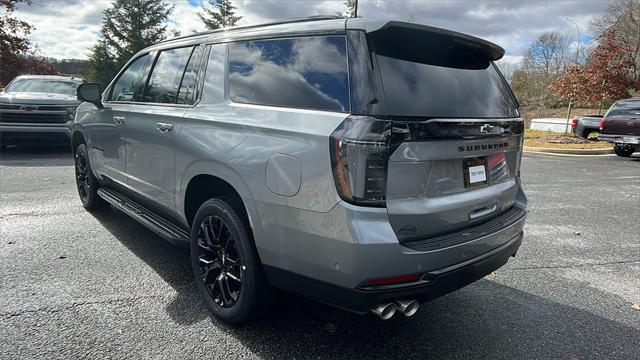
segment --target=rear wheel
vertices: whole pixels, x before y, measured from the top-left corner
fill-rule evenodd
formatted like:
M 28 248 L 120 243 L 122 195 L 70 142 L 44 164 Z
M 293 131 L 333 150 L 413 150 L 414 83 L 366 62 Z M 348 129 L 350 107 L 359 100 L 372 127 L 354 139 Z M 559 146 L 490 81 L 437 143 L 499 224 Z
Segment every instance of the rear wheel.
M 108 203 L 97 194 L 97 192 L 99 185 L 98 181 L 91 170 L 86 145 L 81 143 L 76 149 L 74 155 L 76 182 L 77 188 L 83 207 L 89 210 L 93 210 L 102 209 L 108 207 Z
M 627 145 L 616 145 L 615 144 L 614 149 L 615 154 L 621 157 L 629 157 L 634 153 L 635 149 L 633 146 Z
M 214 198 L 204 203 L 197 212 L 193 223 L 191 235 L 191 261 L 197 287 L 207 307 L 216 317 L 229 324 L 237 325 L 247 321 L 258 315 L 270 305 L 272 297 L 271 291 L 263 271 L 261 263 L 251 237 L 248 222 L 243 220 L 242 213 L 237 206 L 232 206 L 234 200 Z

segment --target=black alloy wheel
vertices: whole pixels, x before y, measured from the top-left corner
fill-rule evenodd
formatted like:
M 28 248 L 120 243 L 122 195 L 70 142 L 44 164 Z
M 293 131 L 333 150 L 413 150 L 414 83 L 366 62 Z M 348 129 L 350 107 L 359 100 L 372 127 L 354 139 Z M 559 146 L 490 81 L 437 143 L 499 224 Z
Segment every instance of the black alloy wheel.
M 200 225 L 198 240 L 198 261 L 201 278 L 209 294 L 215 303 L 224 308 L 232 307 L 239 299 L 242 288 L 242 281 L 244 266 L 234 237 L 225 221 L 218 216 L 208 216 Z
M 74 156 L 76 182 L 78 193 L 83 206 L 88 210 L 96 210 L 108 207 L 108 203 L 97 194 L 99 183 L 92 172 L 86 146 L 85 144 L 81 144 L 75 149 Z
M 78 192 L 82 202 L 85 203 L 88 199 L 90 187 L 88 177 L 88 168 L 86 156 L 82 151 L 82 153 L 76 152 L 75 157 L 76 182 L 77 184 Z
M 270 307 L 273 301 L 273 292 L 265 275 L 252 235 L 252 230 L 240 200 L 234 197 L 212 198 L 201 205 L 194 217 L 191 233 L 191 262 L 197 288 L 206 306 L 214 316 L 230 325 L 238 325 L 246 322 L 261 314 Z

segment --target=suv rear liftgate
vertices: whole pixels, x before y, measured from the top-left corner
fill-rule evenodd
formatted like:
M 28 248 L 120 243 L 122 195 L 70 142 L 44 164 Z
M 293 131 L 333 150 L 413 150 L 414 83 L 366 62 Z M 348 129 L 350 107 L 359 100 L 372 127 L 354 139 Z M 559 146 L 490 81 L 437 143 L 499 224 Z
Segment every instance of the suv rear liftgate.
M 337 186 L 342 198 L 355 204 L 386 207 L 392 228 L 402 244 L 415 250 L 426 251 L 457 245 L 495 232 L 520 220 L 526 211 L 517 205 L 517 196 L 521 196 L 519 175 L 524 127 L 514 95 L 493 62 L 503 56 L 505 50 L 489 42 L 462 34 L 424 26 L 390 22 L 382 28 L 366 35 L 371 61 L 375 69 L 370 82 L 377 85 L 373 106 L 362 106 L 364 115 L 350 117 L 333 133 L 331 147 Z M 341 160 L 337 153 L 350 154 Z

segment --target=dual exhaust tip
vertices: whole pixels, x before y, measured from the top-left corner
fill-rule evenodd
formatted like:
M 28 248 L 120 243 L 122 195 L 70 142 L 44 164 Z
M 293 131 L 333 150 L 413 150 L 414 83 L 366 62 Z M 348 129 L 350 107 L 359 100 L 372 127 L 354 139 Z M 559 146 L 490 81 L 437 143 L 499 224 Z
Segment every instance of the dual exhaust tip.
M 417 311 L 419 307 L 419 303 L 415 300 L 397 300 L 394 302 L 379 305 L 375 307 L 371 310 L 374 314 L 378 315 L 382 320 L 387 320 L 394 316 L 397 310 L 403 314 L 403 315 L 408 317 L 414 315 Z

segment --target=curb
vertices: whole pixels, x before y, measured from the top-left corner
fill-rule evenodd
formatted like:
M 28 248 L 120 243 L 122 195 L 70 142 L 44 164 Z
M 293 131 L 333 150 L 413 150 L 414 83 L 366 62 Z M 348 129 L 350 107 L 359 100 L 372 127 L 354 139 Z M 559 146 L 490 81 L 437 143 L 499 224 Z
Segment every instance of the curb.
M 613 153 L 613 148 L 595 149 L 570 149 L 548 148 L 524 146 L 523 148 L 524 152 L 537 153 L 567 154 L 570 155 L 607 155 Z

